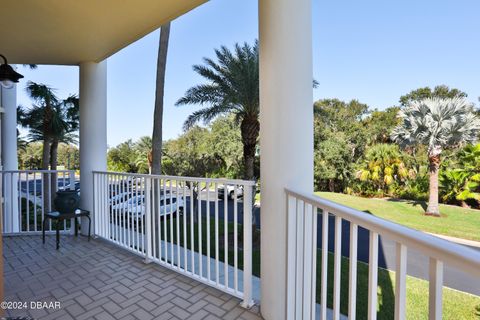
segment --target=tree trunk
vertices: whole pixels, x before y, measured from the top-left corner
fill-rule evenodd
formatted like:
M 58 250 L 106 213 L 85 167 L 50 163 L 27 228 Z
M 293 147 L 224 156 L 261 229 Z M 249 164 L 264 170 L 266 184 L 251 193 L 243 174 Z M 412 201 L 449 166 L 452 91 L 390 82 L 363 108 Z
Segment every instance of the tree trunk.
M 439 207 L 439 198 L 438 194 L 439 188 L 439 176 L 440 158 L 440 154 L 429 155 L 429 201 L 428 206 L 426 212 L 427 215 L 440 216 Z
M 170 22 L 169 22 L 161 26 L 157 63 L 156 86 L 154 115 L 152 141 L 152 161 L 151 174 L 161 174 L 162 141 L 163 119 L 164 97 L 165 78 L 168 46 L 170 29 Z
M 50 169 L 53 170 L 57 170 L 58 158 L 58 144 L 59 144 L 58 140 L 54 139 L 51 144 L 50 149 Z
M 41 168 L 44 170 L 48 170 L 49 169 L 50 161 L 50 153 L 51 143 L 51 139 L 47 137 L 45 137 L 43 142 L 42 157 L 42 164 Z
M 50 170 L 57 170 L 57 166 L 58 160 L 57 162 L 58 156 L 58 145 L 59 143 L 57 139 L 53 139 L 53 140 L 50 147 Z M 52 196 L 54 195 L 57 190 L 57 178 L 58 178 L 56 173 L 52 172 L 50 177 L 51 181 L 51 186 Z
M 244 161 L 245 170 L 244 173 L 244 178 L 247 180 L 254 180 L 254 165 L 255 161 L 256 145 L 259 133 L 260 125 L 257 117 L 253 116 L 243 118 L 241 125 L 241 132 L 243 145 Z
M 335 192 L 335 182 L 333 178 L 329 178 L 331 179 L 328 179 L 328 187 L 330 192 Z
M 470 205 L 467 204 L 466 201 L 462 200 L 460 202 L 462 208 L 471 208 Z
M 51 199 L 50 187 L 51 183 L 48 173 L 43 173 L 42 176 L 43 199 L 43 208 L 45 212 L 50 211 Z M 50 158 L 51 139 L 48 137 L 44 137 L 42 153 L 42 170 L 49 170 Z

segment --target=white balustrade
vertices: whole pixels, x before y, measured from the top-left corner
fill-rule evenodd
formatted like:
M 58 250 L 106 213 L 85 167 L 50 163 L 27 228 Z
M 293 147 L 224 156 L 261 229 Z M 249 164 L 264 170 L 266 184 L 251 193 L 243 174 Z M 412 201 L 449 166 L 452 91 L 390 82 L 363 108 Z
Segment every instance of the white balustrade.
M 252 294 L 252 224 L 253 190 L 254 182 L 250 181 L 137 174 L 105 172 L 94 172 L 94 227 L 95 235 L 143 257 L 146 262 L 159 264 L 242 299 L 244 308 L 253 305 Z
M 379 237 L 385 237 L 396 242 L 395 307 L 395 320 L 406 319 L 407 249 L 413 248 L 430 258 L 429 267 L 429 319 L 442 319 L 442 295 L 444 263 L 480 278 L 480 255 L 475 251 L 460 245 L 423 233 L 348 207 L 311 195 L 301 194 L 286 188 L 288 217 L 287 270 L 287 319 L 316 319 L 316 301 L 320 302 L 319 315 L 322 320 L 327 319 L 327 278 L 333 276 L 333 319 L 340 319 L 341 261 L 342 221 L 348 222 L 350 227 L 348 293 L 348 318 L 354 320 L 356 316 L 358 227 L 368 230 L 369 237 L 368 295 L 367 319 L 376 319 L 377 313 Z M 333 275 L 328 274 L 329 217 L 334 218 Z M 317 238 L 316 233 L 318 216 L 321 216 L 322 225 L 321 254 L 321 266 L 317 266 Z M 316 275 L 317 267 L 321 267 L 320 292 L 316 291 Z M 311 210 L 305 208 L 313 208 L 313 219 L 311 215 Z
M 56 191 L 66 189 L 75 189 L 75 172 L 67 170 L 12 170 L 10 171 L 0 171 L 1 177 L 1 189 L 3 220 L 3 229 L 2 231 L 4 235 L 15 234 L 36 234 L 42 232 L 42 223 L 44 214 L 54 209 L 53 201 Z M 70 222 L 65 221 L 61 229 L 63 231 L 69 230 Z M 47 228 L 47 232 L 52 230 L 51 219 Z

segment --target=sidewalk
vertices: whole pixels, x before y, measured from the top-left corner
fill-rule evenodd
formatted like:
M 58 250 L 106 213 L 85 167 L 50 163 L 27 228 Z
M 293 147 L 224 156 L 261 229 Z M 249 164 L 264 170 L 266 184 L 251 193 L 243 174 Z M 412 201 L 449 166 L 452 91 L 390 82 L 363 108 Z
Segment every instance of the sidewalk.
M 459 238 L 444 235 L 434 234 L 436 233 L 424 232 L 426 233 L 443 239 L 446 240 L 457 243 L 458 244 L 464 245 L 480 249 L 480 242 L 472 240 L 470 240 Z

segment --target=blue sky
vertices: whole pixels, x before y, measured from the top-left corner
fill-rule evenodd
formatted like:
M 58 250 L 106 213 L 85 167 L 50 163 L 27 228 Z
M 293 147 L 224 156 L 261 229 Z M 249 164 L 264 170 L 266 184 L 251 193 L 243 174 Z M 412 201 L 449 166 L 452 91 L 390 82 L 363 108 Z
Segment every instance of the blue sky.
M 480 2 L 476 0 L 419 0 L 387 1 L 382 0 L 342 1 L 313 0 L 313 48 L 314 66 L 313 75 L 321 84 L 314 92 L 314 99 L 335 97 L 343 100 L 358 99 L 374 108 L 383 109 L 397 103 L 400 96 L 418 87 L 444 84 L 466 91 L 470 100 L 476 103 L 480 93 L 480 42 L 478 31 L 480 27 Z M 212 0 L 172 22 L 168 56 L 164 118 L 164 139 L 174 138 L 181 133 L 183 121 L 197 106 L 174 107 L 174 103 L 190 87 L 202 81 L 192 70 L 192 65 L 200 63 L 205 56 L 213 57 L 213 49 L 223 45 L 230 47 L 236 42 L 252 42 L 258 35 L 258 19 L 257 0 Z M 108 59 L 108 145 L 113 146 L 130 138 L 134 140 L 143 135 L 151 135 L 153 116 L 156 58 L 158 47 L 158 30 L 141 39 Z M 26 76 L 18 88 L 18 103 L 27 106 L 31 104 L 24 91 L 26 79 L 47 84 L 57 89 L 57 93 L 61 98 L 78 91 L 78 67 L 40 66 L 37 70 L 19 69 Z

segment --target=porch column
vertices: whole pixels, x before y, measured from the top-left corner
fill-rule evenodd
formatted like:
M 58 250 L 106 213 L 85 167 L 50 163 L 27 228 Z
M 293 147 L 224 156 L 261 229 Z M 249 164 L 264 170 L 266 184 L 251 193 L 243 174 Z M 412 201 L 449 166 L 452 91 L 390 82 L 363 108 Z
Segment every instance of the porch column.
M 93 224 L 93 176 L 92 171 L 106 171 L 107 137 L 106 124 L 107 110 L 107 62 L 105 60 L 99 63 L 91 62 L 87 62 L 80 64 L 80 127 L 80 176 L 81 190 L 80 195 L 81 199 L 80 204 L 81 208 L 85 209 L 90 211 L 92 220 L 92 233 L 94 229 Z M 82 234 L 86 235 L 88 231 L 88 223 L 86 218 L 82 218 Z
M 285 192 L 284 188 L 288 187 L 300 192 L 313 193 L 313 117 L 312 68 L 312 45 L 311 0 L 259 0 L 260 93 L 260 113 L 261 181 L 261 212 L 262 216 L 261 241 L 261 309 L 264 319 L 286 319 L 286 270 L 287 212 Z
M 0 93 L 1 101 L 0 105 L 3 109 L 1 131 L 1 138 L 2 150 L 1 157 L 3 170 L 18 170 L 17 145 L 17 96 L 17 89 L 15 84 L 12 88 L 6 89 L 0 86 Z M 4 191 L 5 201 L 4 221 L 7 232 L 20 232 L 19 222 L 18 199 L 18 174 L 9 174 L 5 176 L 5 187 Z

